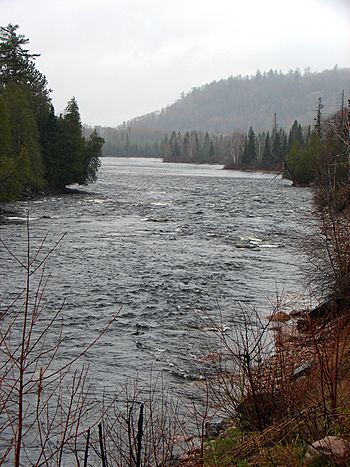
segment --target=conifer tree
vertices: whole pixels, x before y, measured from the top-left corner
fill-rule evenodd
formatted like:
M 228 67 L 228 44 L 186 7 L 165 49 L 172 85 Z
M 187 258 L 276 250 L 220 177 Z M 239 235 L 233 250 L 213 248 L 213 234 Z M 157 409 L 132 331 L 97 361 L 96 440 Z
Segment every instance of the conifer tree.
M 83 170 L 80 180 L 80 184 L 87 184 L 96 181 L 97 177 L 97 173 L 99 168 L 101 164 L 102 148 L 104 143 L 104 139 L 99 136 L 95 129 L 90 136 L 84 143 Z
M 245 149 L 243 155 L 242 161 L 242 165 L 248 167 L 253 165 L 256 160 L 256 148 L 255 135 L 253 130 L 250 126 L 248 133 Z
M 101 145 L 104 141 L 95 134 L 85 142 L 82 133 L 82 128 L 78 106 L 74 97 L 68 104 L 64 115 L 57 119 L 49 95 L 46 77 L 36 69 L 35 60 L 39 55 L 30 53 L 26 46 L 30 40 L 18 33 L 18 25 L 10 25 L 0 28 L 0 199 L 7 199 L 20 196 L 24 191 L 37 191 L 46 187 L 62 189 L 69 183 L 86 183 L 95 179 L 101 153 Z
M 271 165 L 271 161 L 272 157 L 270 145 L 270 139 L 269 132 L 267 132 L 262 158 L 262 166 L 265 168 L 269 168 Z

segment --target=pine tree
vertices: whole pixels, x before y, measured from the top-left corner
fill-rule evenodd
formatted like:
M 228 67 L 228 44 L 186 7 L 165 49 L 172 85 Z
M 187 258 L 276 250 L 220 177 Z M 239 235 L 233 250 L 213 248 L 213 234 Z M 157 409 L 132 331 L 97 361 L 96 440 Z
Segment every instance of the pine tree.
M 269 132 L 267 132 L 262 158 L 262 166 L 265 168 L 270 168 L 272 160 L 272 157 L 270 145 L 270 139 Z
M 274 162 L 278 162 L 281 158 L 282 153 L 281 140 L 280 135 L 278 131 L 277 130 L 274 134 L 272 146 L 272 160 L 273 158 Z
M 40 55 L 37 54 L 30 54 L 28 50 L 22 47 L 29 43 L 29 39 L 25 38 L 25 36 L 17 34 L 18 25 L 9 24 L 7 27 L 0 27 L 0 79 L 2 84 L 5 84 L 9 82 L 27 84 L 30 80 L 30 76 L 33 70 L 33 60 Z
M 255 135 L 253 130 L 251 126 L 248 132 L 245 149 L 243 155 L 242 161 L 242 165 L 248 167 L 253 166 L 256 161 L 256 148 Z
M 289 134 L 288 145 L 290 149 L 291 147 L 294 142 L 298 142 L 301 146 L 304 146 L 304 140 L 301 125 L 297 122 L 299 121 L 295 120 Z

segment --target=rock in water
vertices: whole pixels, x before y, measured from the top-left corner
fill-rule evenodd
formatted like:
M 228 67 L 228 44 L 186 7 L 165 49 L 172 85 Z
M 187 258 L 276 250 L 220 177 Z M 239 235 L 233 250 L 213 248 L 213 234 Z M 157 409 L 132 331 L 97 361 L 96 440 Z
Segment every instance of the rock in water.
M 342 466 L 346 466 L 350 458 L 350 449 L 349 442 L 339 437 L 335 436 L 328 436 L 324 438 L 313 443 L 308 449 L 305 455 L 305 461 L 306 465 L 310 465 L 316 462 L 323 460 L 327 460 L 332 462 L 337 465 Z

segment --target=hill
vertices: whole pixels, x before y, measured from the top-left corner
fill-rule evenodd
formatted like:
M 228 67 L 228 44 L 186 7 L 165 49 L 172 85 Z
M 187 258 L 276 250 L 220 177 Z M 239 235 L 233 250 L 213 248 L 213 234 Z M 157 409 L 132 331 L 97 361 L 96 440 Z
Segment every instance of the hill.
M 286 74 L 272 70 L 263 73 L 259 71 L 252 77 L 233 76 L 194 88 L 174 103 L 161 110 L 135 118 L 128 122 L 128 127 L 135 128 L 149 128 L 161 130 L 165 132 L 177 131 L 196 130 L 227 134 L 236 131 L 246 132 L 251 125 L 255 131 L 263 131 L 272 128 L 274 112 L 277 114 L 278 125 L 283 128 L 290 128 L 296 119 L 302 126 L 312 123 L 317 105 L 318 98 L 322 96 L 322 101 L 325 106 L 325 114 L 332 114 L 340 107 L 341 95 L 343 89 L 346 95 L 350 95 L 350 69 L 334 67 L 333 69 L 320 72 L 311 72 L 307 69 L 303 75 L 297 70 L 291 70 Z

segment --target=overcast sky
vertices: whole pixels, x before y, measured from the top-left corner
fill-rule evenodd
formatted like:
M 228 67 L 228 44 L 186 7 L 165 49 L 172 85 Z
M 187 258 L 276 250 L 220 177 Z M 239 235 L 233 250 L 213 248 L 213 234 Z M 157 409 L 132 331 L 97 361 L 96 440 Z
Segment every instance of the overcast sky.
M 0 0 L 1 26 L 11 23 L 20 25 L 20 32 L 30 39 L 29 51 L 41 53 L 36 65 L 46 76 L 53 91 L 52 96 L 57 113 L 62 112 L 68 100 L 73 96 L 77 97 L 83 123 L 115 126 L 126 120 L 163 107 L 179 98 L 181 91 L 188 92 L 193 87 L 233 75 L 254 75 L 257 69 L 263 70 L 275 69 L 285 71 L 299 67 L 302 72 L 309 65 L 312 71 L 319 71 L 336 66 L 350 67 L 350 0 L 107 0 Z

